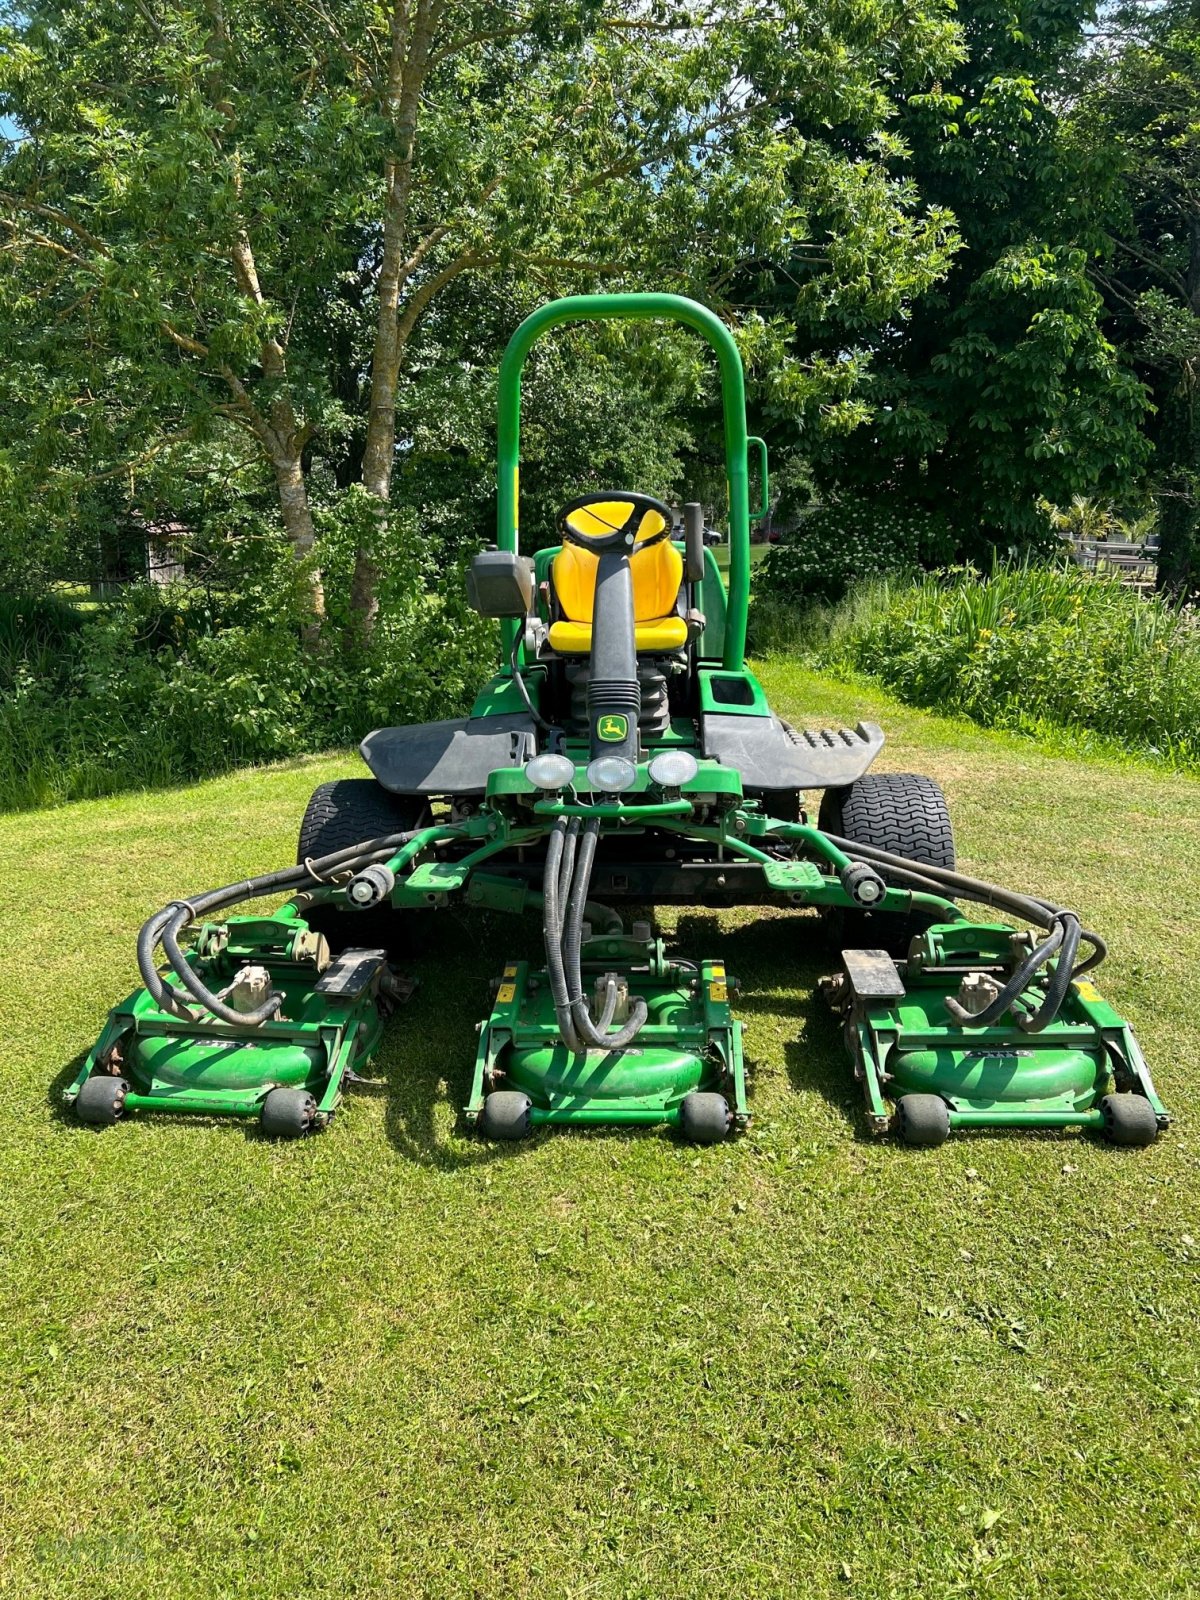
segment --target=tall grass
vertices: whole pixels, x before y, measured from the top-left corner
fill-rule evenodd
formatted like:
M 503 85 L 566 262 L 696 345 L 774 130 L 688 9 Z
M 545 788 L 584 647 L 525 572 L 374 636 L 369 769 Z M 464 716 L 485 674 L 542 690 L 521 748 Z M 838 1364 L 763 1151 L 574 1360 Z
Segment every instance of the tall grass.
M 853 591 L 841 605 L 791 614 L 769 603 L 756 609 L 754 641 L 758 650 L 798 649 L 827 669 L 867 673 L 911 704 L 964 714 L 979 723 L 1043 735 L 1057 728 L 1092 734 L 1130 750 L 1191 768 L 1200 765 L 1200 617 L 1158 597 L 1141 595 L 1118 580 L 1055 567 L 999 564 L 988 577 L 968 568 L 908 581 L 883 579 Z

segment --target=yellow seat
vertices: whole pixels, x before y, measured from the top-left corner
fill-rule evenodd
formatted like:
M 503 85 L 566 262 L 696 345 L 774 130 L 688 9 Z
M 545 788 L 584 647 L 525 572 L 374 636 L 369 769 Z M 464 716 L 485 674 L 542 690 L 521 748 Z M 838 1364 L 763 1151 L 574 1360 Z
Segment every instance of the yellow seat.
M 687 643 L 688 629 L 685 619 L 674 613 L 683 576 L 683 559 L 668 539 L 661 539 L 641 550 L 636 547 L 664 531 L 664 519 L 656 512 L 646 512 L 638 529 L 635 546 L 629 558 L 633 585 L 636 650 L 640 653 L 660 653 L 678 650 Z M 548 637 L 551 648 L 566 655 L 590 653 L 598 555 L 566 542 L 552 564 L 554 589 L 564 617 L 552 624 Z M 595 526 L 581 527 L 581 532 L 606 532 L 623 525 L 632 507 L 615 500 L 611 505 L 601 501 L 572 513 L 573 519 L 595 519 Z
M 635 623 L 635 648 L 640 653 L 664 653 L 678 650 L 686 644 L 688 631 L 686 621 L 677 615 Z M 552 625 L 549 634 L 550 647 L 561 654 L 591 653 L 592 623 L 561 620 Z

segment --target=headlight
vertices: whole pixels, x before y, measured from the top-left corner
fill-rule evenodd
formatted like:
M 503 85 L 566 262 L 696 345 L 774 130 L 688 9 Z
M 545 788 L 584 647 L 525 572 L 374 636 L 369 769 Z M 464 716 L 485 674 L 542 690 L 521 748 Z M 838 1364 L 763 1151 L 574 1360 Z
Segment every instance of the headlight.
M 637 769 L 633 763 L 621 756 L 602 756 L 593 760 L 586 769 L 587 782 L 593 791 L 598 790 L 607 793 L 621 793 L 632 787 L 637 777 Z
M 530 760 L 525 767 L 525 775 L 536 788 L 548 792 L 556 792 L 571 784 L 575 773 L 574 763 L 564 755 L 546 752 L 539 755 Z
M 698 763 L 693 755 L 686 751 L 668 751 L 657 754 L 649 764 L 648 773 L 651 782 L 663 789 L 678 789 L 695 777 L 698 771 Z

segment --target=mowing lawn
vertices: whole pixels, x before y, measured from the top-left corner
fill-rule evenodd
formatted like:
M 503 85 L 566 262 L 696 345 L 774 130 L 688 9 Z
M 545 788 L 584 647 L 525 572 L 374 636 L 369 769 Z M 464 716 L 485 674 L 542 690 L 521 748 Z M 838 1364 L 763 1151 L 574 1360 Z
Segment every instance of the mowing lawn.
M 825 957 L 807 915 L 666 915 L 689 955 L 721 952 L 742 981 L 755 1125 L 740 1143 L 697 1152 L 661 1135 L 543 1133 L 524 1146 L 491 1147 L 464 1139 L 458 1119 L 489 979 L 509 949 L 537 949 L 538 925 L 431 914 L 418 993 L 395 1020 L 376 1070 L 324 1138 L 277 1147 L 236 1122 L 141 1120 L 98 1134 L 60 1116 L 57 1098 L 114 1000 L 134 983 L 133 935 L 144 915 L 170 897 L 291 861 L 298 818 L 315 782 L 359 769 L 350 755 L 0 820 L 0 898 L 6 1055 L 0 1375 L 0 1593 L 34 1597 L 599 1597 L 1182 1596 L 1200 1593 L 1200 1347 L 1200 1147 L 1196 1139 L 1200 854 L 1200 780 L 1083 760 L 918 713 L 775 662 L 763 674 L 776 709 L 799 722 L 875 716 L 890 729 L 885 765 L 930 772 L 946 785 L 970 869 L 1077 905 L 1112 941 L 1101 985 L 1133 1021 L 1177 1125 L 1150 1151 L 1116 1151 L 1078 1135 L 956 1137 L 932 1153 L 869 1142 L 835 1026 L 813 994 Z

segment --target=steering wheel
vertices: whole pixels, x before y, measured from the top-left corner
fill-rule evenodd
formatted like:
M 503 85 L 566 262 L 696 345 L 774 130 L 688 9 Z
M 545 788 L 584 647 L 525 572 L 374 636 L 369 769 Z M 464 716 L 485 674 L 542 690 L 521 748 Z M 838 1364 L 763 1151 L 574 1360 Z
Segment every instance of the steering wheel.
M 595 554 L 611 551 L 632 552 L 634 548 L 644 549 L 669 537 L 672 531 L 673 515 L 669 507 L 651 496 L 624 490 L 592 492 L 574 499 L 560 510 L 557 521 L 564 542 L 574 544 Z M 656 515 L 661 521 L 662 527 L 641 540 L 638 535 L 648 515 Z

